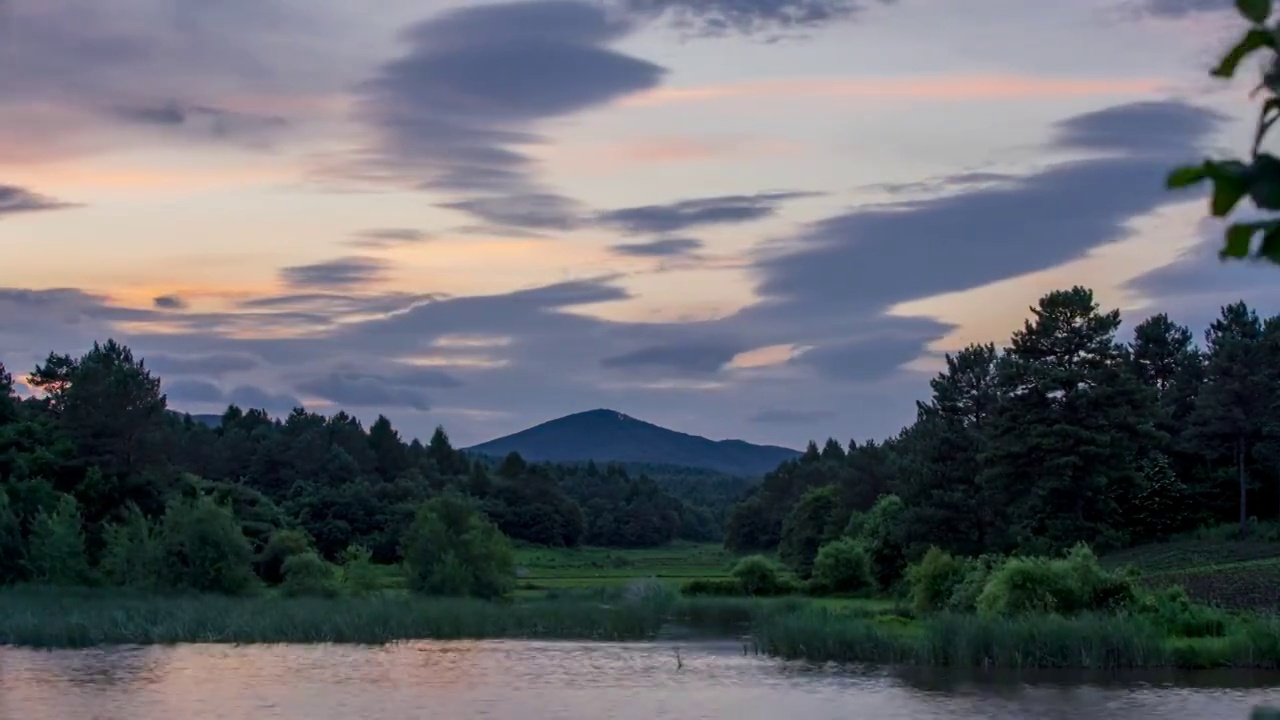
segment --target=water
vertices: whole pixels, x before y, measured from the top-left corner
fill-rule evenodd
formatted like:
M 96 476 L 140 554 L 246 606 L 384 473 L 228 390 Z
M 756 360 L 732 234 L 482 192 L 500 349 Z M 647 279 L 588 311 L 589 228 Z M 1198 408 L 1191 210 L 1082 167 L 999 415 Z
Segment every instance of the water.
M 1253 674 L 1085 676 L 1047 673 L 1019 676 L 832 668 L 743 656 L 739 645 L 726 643 L 669 644 L 542 643 L 508 642 L 415 643 L 382 648 L 347 646 L 229 646 L 201 645 L 50 652 L 0 648 L 0 718 L 91 720 L 416 720 L 421 718 L 516 720 L 899 720 L 1033 720 L 1046 719 L 1135 720 L 1155 718 L 1247 720 L 1249 709 L 1258 703 L 1280 703 L 1280 677 Z

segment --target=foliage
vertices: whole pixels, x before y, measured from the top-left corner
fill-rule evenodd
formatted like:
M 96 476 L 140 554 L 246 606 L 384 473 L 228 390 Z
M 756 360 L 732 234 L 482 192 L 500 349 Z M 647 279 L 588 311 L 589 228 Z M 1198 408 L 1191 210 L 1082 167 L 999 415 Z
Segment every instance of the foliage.
M 991 576 L 975 604 L 981 613 L 1005 615 L 1052 613 L 1069 616 L 1085 612 L 1117 612 L 1131 607 L 1139 596 L 1132 580 L 1123 574 L 1103 568 L 1088 546 L 1078 545 L 1065 558 L 1017 557 L 1008 559 Z
M 694 579 L 681 584 L 680 589 L 680 594 L 686 596 L 706 596 L 731 597 L 749 595 L 744 589 L 743 585 L 736 579 Z
M 21 523 L 7 492 L 0 488 L 0 585 L 18 582 L 26 578 L 29 569 L 26 563 L 26 547 L 24 542 Z
M 1259 211 L 1280 212 L 1280 159 L 1262 150 L 1264 140 L 1280 114 L 1280 27 L 1269 21 L 1272 14 L 1272 0 L 1236 0 L 1237 10 L 1251 26 L 1212 70 L 1210 75 L 1224 79 L 1232 79 L 1243 62 L 1261 50 L 1266 53 L 1262 80 L 1254 91 L 1262 100 L 1249 159 L 1205 160 L 1199 165 L 1178 167 L 1168 174 L 1168 188 L 1186 188 L 1207 181 L 1211 182 L 1210 212 L 1213 217 L 1228 217 L 1246 196 Z M 1280 263 L 1280 221 L 1268 219 L 1259 221 L 1233 223 L 1227 227 L 1221 252 L 1222 258 L 1258 258 Z M 1262 238 L 1255 250 L 1254 239 L 1260 234 Z
M 813 592 L 821 594 L 862 592 L 873 587 L 875 583 L 872 572 L 872 563 L 867 549 L 863 543 L 849 538 L 841 538 L 823 545 L 814 561 L 813 574 L 810 586 Z
M 304 531 L 296 529 L 281 529 L 272 533 L 265 547 L 257 557 L 256 568 L 259 577 L 265 582 L 272 585 L 280 584 L 284 579 L 283 567 L 289 558 L 312 551 L 311 540 Z
M 136 505 L 131 505 L 124 520 L 109 526 L 105 533 L 104 549 L 99 564 L 99 570 L 104 581 L 115 586 L 142 589 L 155 589 L 163 571 L 164 555 L 159 529 L 147 519 Z
M 281 592 L 287 597 L 309 596 L 314 597 L 333 597 L 338 595 L 341 589 L 336 569 L 313 551 L 308 551 L 288 556 L 282 564 L 283 581 L 281 585 Z
M 866 514 L 856 514 L 851 517 L 845 532 L 863 545 L 870 562 L 874 580 L 882 590 L 888 590 L 901 578 L 907 564 L 906 549 L 903 540 L 905 506 L 899 496 L 891 494 L 880 497 Z
M 232 594 L 243 594 L 250 591 L 257 581 L 252 569 L 252 549 L 231 511 L 208 497 L 197 497 L 172 500 L 163 516 L 161 538 L 163 554 L 162 580 L 168 587 L 205 592 Z
M 30 576 L 34 580 L 43 584 L 66 586 L 82 584 L 90 579 L 90 567 L 86 549 L 83 522 L 78 503 L 70 495 L 61 495 L 53 513 L 42 511 L 33 520 L 27 555 L 27 563 Z
M 360 596 L 368 594 L 380 589 L 381 585 L 379 574 L 372 561 L 372 552 L 367 548 L 356 544 L 347 548 L 339 558 L 340 566 L 340 578 L 343 589 L 349 594 Z
M 779 545 L 779 557 L 802 578 L 809 578 L 813 564 L 821 546 L 839 535 L 840 504 L 836 488 L 831 486 L 812 489 L 805 493 L 783 520 Z
M 958 558 L 933 545 L 925 554 L 919 562 L 910 566 L 906 574 L 913 610 L 918 614 L 936 612 L 946 608 L 959 587 L 973 567 L 974 563 L 963 558 Z
M 1194 638 L 1209 637 L 1221 637 L 1226 634 L 1230 618 L 1220 610 L 1193 603 L 1181 587 L 1170 586 L 1145 595 L 1135 609 L 1136 613 L 1150 617 L 1165 632 L 1178 637 Z
M 411 589 L 425 594 L 495 598 L 507 594 L 514 586 L 514 558 L 510 541 L 464 498 L 457 495 L 442 495 L 423 504 L 404 540 L 403 551 Z
M 763 555 L 752 555 L 741 559 L 734 565 L 731 574 L 743 593 L 750 596 L 766 596 L 782 594 L 789 589 L 782 576 L 782 570 L 776 562 Z

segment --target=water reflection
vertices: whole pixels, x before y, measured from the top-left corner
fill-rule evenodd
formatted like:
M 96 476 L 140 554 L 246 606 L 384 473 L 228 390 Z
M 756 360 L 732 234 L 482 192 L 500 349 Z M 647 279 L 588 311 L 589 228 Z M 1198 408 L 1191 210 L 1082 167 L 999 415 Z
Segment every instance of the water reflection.
M 1280 701 L 1277 675 L 1260 673 L 1138 674 L 993 673 L 839 668 L 743 656 L 738 643 L 582 644 L 584 643 L 483 642 L 410 643 L 393 647 L 323 646 L 193 646 L 52 652 L 0 649 L 0 718 L 83 718 L 87 720 L 139 720 L 204 719 L 393 720 L 428 717 L 539 720 L 695 720 L 699 718 L 834 720 L 838 718 L 985 720 L 1026 720 L 1186 718 L 1244 720 L 1253 704 Z

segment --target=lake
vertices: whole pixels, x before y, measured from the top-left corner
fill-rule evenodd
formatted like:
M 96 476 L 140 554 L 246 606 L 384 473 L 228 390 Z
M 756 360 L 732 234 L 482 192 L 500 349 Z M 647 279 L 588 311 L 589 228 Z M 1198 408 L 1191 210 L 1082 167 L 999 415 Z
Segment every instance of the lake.
M 0 648 L 0 718 L 91 720 L 395 720 L 488 718 L 492 720 L 849 720 L 941 719 L 952 720 L 1135 720 L 1155 718 L 1247 720 L 1249 708 L 1261 703 L 1280 703 L 1280 676 L 1273 674 L 1126 674 L 1117 676 L 1041 673 L 1020 676 L 825 667 L 743 655 L 738 643 L 671 643 L 621 644 L 554 642 L 486 641 L 410 643 L 386 647 L 303 645 L 253 646 L 199 645 L 52 651 Z

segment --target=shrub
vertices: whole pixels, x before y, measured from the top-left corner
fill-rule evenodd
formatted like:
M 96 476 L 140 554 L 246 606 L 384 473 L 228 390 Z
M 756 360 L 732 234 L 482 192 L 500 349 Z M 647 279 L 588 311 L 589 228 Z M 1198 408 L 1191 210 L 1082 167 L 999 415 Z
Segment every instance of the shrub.
M 156 588 L 161 574 L 163 560 L 161 538 L 157 527 L 146 518 L 138 507 L 131 502 L 124 521 L 108 527 L 104 534 L 104 549 L 99 564 L 100 575 L 107 583 L 115 586 L 148 589 Z
M 924 613 L 935 612 L 946 608 L 957 588 L 965 579 L 973 563 L 963 558 L 958 558 L 936 547 L 930 547 L 921 560 L 908 568 L 906 576 L 909 584 L 912 607 L 916 613 Z
M 381 589 L 381 582 L 377 571 L 372 562 L 372 551 L 361 545 L 351 545 L 340 555 L 342 585 L 347 592 L 354 595 L 365 595 Z
M 976 559 L 969 562 L 967 571 L 954 589 L 946 605 L 946 609 L 952 612 L 963 613 L 970 613 L 977 610 L 977 601 L 987 585 L 992 574 L 1003 564 L 1004 560 L 1002 556 L 991 554 L 985 554 Z
M 1169 634 L 1180 637 L 1193 638 L 1226 636 L 1228 618 L 1224 611 L 1193 603 L 1181 587 L 1172 586 L 1148 594 L 1141 599 L 1136 608 L 1138 613 L 1149 617 Z
M 280 586 L 283 594 L 289 597 L 309 596 L 314 597 L 336 597 L 340 588 L 335 568 L 313 551 L 308 551 L 290 556 L 284 561 L 282 569 L 284 578 Z
M 163 579 L 170 587 L 224 594 L 242 594 L 252 589 L 256 580 L 252 567 L 252 549 L 231 511 L 206 496 L 193 499 L 184 498 L 171 501 L 163 517 L 161 539 L 163 554 Z
M 77 502 L 72 496 L 63 494 L 59 499 L 53 513 L 41 511 L 35 517 L 29 542 L 27 562 L 31 578 L 37 582 L 51 585 L 68 586 L 87 583 L 90 577 L 90 569 L 86 550 L 82 516 Z
M 694 579 L 681 584 L 680 593 L 686 596 L 713 596 L 724 597 L 741 596 L 747 594 L 739 581 L 735 579 Z
M 866 548 L 861 543 L 850 538 L 843 538 L 824 545 L 820 550 L 814 564 L 813 575 L 810 586 L 813 592 L 821 594 L 858 592 L 871 588 L 874 582 L 871 570 L 871 565 Z
M 753 555 L 740 559 L 730 572 L 741 588 L 741 592 L 747 595 L 754 595 L 767 596 L 781 594 L 785 588 L 782 578 L 782 569 L 778 563 L 763 555 Z
M 298 529 L 280 529 L 272 533 L 257 560 L 257 571 L 260 578 L 268 584 L 276 585 L 284 581 L 283 565 L 290 557 L 308 552 L 312 549 L 312 543 L 306 532 Z
M 510 541 L 465 499 L 455 494 L 448 494 L 430 500 L 423 504 L 404 539 L 402 547 L 410 587 L 417 592 L 436 595 L 470 596 L 492 598 L 507 594 L 514 586 L 514 556 Z
M 993 573 L 977 601 L 977 607 L 980 612 L 1009 615 L 1025 613 L 1052 613 L 1070 615 L 1086 611 L 1113 612 L 1124 610 L 1132 606 L 1137 596 L 1132 580 L 1118 573 L 1108 572 L 1100 566 L 1096 557 L 1087 546 L 1078 545 L 1064 558 L 1027 557 L 1009 559 Z

